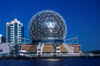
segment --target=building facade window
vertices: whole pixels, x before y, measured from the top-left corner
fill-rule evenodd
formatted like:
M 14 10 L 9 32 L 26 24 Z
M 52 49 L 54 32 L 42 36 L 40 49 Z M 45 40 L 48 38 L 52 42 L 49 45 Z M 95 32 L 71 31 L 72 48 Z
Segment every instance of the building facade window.
M 9 27 L 12 29 L 13 29 L 13 27 Z
M 10 30 L 13 31 L 13 29 Z
M 17 26 L 17 23 L 15 23 L 15 26 Z
M 1 50 L 0 48 L 0 52 L 3 52 L 2 48 Z
M 21 24 L 18 25 L 21 26 Z
M 10 26 L 13 26 L 13 24 L 10 24 Z
M 12 40 L 11 42 L 13 42 Z
M 10 39 L 13 40 L 13 38 Z
M 11 35 L 13 35 L 12 33 Z
M 13 31 L 10 32 L 13 33 Z

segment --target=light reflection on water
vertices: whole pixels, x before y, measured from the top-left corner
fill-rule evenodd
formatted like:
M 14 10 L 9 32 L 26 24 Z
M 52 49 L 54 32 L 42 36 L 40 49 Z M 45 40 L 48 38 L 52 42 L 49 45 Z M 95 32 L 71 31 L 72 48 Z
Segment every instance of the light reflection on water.
M 29 60 L 31 61 L 25 61 L 11 60 L 0 60 L 0 66 L 100 66 L 100 58 L 80 58 L 78 59 L 69 59 L 58 61 L 50 61 L 36 60 L 31 60 L 33 61 Z

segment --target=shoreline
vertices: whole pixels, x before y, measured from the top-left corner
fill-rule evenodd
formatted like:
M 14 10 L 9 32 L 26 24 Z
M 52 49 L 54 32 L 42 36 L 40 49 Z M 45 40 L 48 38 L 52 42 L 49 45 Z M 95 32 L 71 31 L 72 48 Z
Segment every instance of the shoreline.
M 52 61 L 58 61 L 64 59 L 77 58 L 91 58 L 100 57 L 100 55 L 96 55 L 92 56 L 87 55 L 85 56 L 35 56 L 34 58 L 34 56 L 31 58 L 20 58 L 16 56 L 0 56 L 0 59 L 11 59 L 12 60 L 17 59 L 30 60 L 39 60 L 37 59 L 47 61 L 49 61 L 47 60 Z

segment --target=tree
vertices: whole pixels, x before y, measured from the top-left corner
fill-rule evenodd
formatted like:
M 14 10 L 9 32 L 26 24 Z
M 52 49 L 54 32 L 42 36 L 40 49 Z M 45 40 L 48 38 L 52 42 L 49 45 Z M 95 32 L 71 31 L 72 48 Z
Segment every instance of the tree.
M 91 53 L 95 54 L 95 51 L 93 50 L 92 49 Z
M 87 50 L 87 53 L 89 53 L 89 50 Z
M 100 50 L 98 50 L 98 54 L 100 54 Z
M 84 50 L 81 51 L 84 53 Z
M 95 50 L 95 54 L 98 54 L 98 52 L 99 51 Z

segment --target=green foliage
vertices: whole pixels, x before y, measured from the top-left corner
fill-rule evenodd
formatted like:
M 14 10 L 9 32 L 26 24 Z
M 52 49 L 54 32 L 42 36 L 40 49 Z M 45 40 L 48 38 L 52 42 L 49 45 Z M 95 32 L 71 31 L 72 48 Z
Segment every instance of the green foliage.
M 89 50 L 87 50 L 87 53 L 89 53 Z
M 90 52 L 94 54 L 96 52 L 93 50 Z
M 91 53 L 96 54 L 100 54 L 100 50 L 93 50 L 89 52 L 89 50 L 86 51 L 88 52 L 85 52 L 83 49 L 82 51 L 83 53 Z
M 81 51 L 84 53 L 84 50 Z

